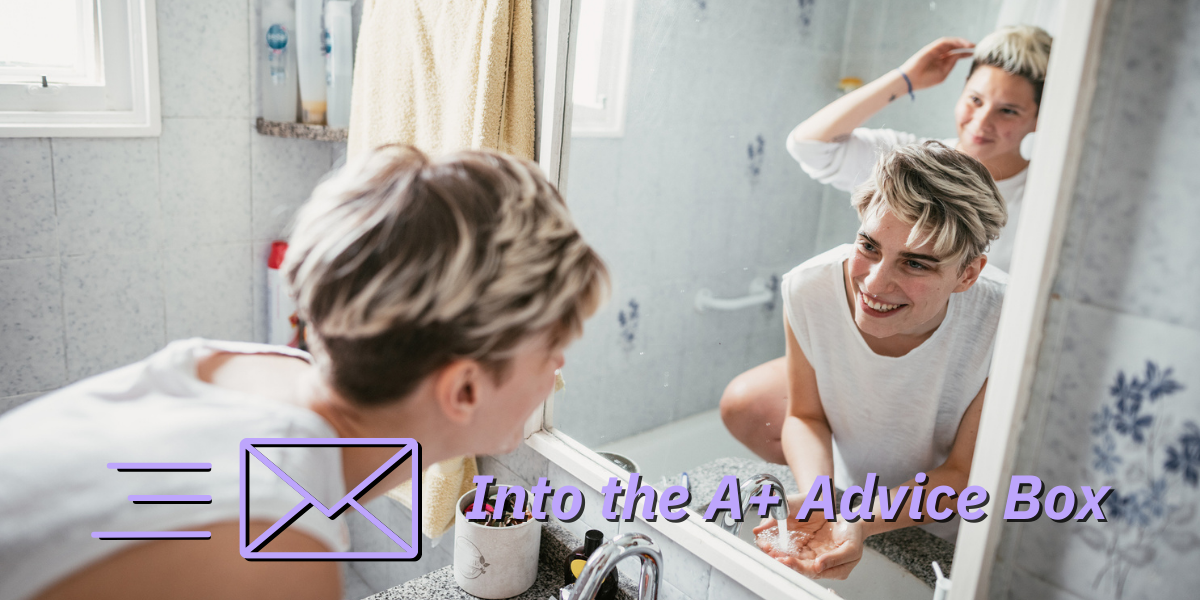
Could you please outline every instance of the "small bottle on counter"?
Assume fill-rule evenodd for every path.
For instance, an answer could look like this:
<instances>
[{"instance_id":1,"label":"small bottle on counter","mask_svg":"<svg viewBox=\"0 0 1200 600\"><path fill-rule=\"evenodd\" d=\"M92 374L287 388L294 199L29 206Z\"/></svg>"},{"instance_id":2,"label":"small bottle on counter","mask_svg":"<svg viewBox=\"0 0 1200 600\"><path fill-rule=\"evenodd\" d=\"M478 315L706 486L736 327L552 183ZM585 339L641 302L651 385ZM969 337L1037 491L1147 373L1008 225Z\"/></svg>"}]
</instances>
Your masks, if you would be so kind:
<instances>
[{"instance_id":1,"label":"small bottle on counter","mask_svg":"<svg viewBox=\"0 0 1200 600\"><path fill-rule=\"evenodd\" d=\"M565 562L564 576L565 584L574 584L581 573L588 559L604 541L602 531L592 529L586 532L584 545L575 549L567 558ZM615 569L602 583L596 599L600 600L615 600L617 593L617 573Z\"/></svg>"}]
</instances>

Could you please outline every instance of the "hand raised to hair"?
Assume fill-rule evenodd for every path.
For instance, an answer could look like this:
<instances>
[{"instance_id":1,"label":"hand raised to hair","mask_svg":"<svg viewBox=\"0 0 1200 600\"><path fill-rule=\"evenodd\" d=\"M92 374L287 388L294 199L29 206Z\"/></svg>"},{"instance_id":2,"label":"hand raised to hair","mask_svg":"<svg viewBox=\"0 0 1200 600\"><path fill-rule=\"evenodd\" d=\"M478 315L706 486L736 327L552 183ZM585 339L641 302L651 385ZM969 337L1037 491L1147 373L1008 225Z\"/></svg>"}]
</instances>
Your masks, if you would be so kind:
<instances>
[{"instance_id":1,"label":"hand raised to hair","mask_svg":"<svg viewBox=\"0 0 1200 600\"><path fill-rule=\"evenodd\" d=\"M963 38L942 37L927 45L907 60L900 68L910 79L914 90L924 89L935 86L943 82L959 60L971 57L970 53L954 54L948 54L952 50L975 47L973 43Z\"/></svg>"}]
</instances>

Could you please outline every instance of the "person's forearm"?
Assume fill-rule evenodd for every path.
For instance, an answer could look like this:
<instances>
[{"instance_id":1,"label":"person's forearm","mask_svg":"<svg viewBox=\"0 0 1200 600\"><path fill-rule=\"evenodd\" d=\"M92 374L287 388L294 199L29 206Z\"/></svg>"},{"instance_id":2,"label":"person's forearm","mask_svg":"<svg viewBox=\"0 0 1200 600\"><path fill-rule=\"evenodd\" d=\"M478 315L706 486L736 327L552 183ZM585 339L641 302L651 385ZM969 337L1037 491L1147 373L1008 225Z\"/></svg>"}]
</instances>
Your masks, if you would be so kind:
<instances>
[{"instance_id":1,"label":"person's forearm","mask_svg":"<svg viewBox=\"0 0 1200 600\"><path fill-rule=\"evenodd\" d=\"M879 498L875 499L874 520L863 522L864 537L897 529L934 522L927 505L929 495L937 486L948 486L954 489L956 495L954 499L950 499L945 496L939 498L937 510L949 509L957 513L957 496L967 487L968 469L962 469L946 463L926 473L929 480L922 486L916 486L915 480L910 480L901 485L909 488L904 503L896 512L896 518L894 522L885 521L882 516L882 508ZM911 509L916 489L924 488L920 499L919 514L923 515L924 521L915 521L911 516ZM898 487L889 490L889 508L895 500Z\"/></svg>"},{"instance_id":2,"label":"person's forearm","mask_svg":"<svg viewBox=\"0 0 1200 600\"><path fill-rule=\"evenodd\" d=\"M793 141L811 141L832 142L848 135L895 99L908 94L908 85L898 70L893 70L868 84L843 96L823 108L800 124L789 134Z\"/></svg>"},{"instance_id":3,"label":"person's forearm","mask_svg":"<svg viewBox=\"0 0 1200 600\"><path fill-rule=\"evenodd\" d=\"M814 422L789 415L784 420L781 435L781 444L790 469L796 480L801 496L806 495L817 477L823 475L833 477L833 465L831 445L831 432L827 424Z\"/></svg>"}]
</instances>

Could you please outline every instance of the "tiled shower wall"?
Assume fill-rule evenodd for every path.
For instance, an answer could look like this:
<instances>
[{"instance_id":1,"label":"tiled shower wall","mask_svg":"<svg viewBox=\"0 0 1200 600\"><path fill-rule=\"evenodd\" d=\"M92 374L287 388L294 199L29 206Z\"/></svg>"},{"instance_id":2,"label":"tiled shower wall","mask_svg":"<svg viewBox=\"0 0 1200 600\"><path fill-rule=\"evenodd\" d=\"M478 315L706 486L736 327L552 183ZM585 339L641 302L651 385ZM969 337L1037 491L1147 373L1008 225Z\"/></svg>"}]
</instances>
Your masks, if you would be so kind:
<instances>
[{"instance_id":1,"label":"tiled shower wall","mask_svg":"<svg viewBox=\"0 0 1200 600\"><path fill-rule=\"evenodd\" d=\"M1042 345L1030 412L1025 421L1015 473L1039 475L1048 486L1113 486L1114 492L1103 504L1109 522L1056 523L1043 518L1032 523L1006 523L992 579L991 598L1115 599L1195 597L1200 583L1200 517L1200 319L1191 300L1200 294L1200 204L1195 199L1200 180L1194 161L1200 150L1200 5L1162 0L1113 0L1105 29L1097 89L1089 115L1085 149Z\"/></svg>"},{"instance_id":2,"label":"tiled shower wall","mask_svg":"<svg viewBox=\"0 0 1200 600\"><path fill-rule=\"evenodd\" d=\"M869 81L897 67L914 52L943 34L978 40L994 28L1000 2L933 2L913 0L698 2L644 0L636 4L625 134L618 138L572 138L566 196L587 238L608 262L615 280L613 301L588 323L585 334L568 353L567 388L555 410L555 425L587 445L603 444L716 407L725 385L738 373L784 354L781 303L731 312L697 312L692 305L698 290L709 288L716 297L746 296L751 279L777 277L821 251L852 241L859 223L846 194L808 179L785 149L786 136L800 122L838 97L838 79L851 75ZM937 137L954 137L953 107L966 77L966 60L942 86L918 93L916 103L902 97L867 124Z\"/></svg>"},{"instance_id":3,"label":"tiled shower wall","mask_svg":"<svg viewBox=\"0 0 1200 600\"><path fill-rule=\"evenodd\" d=\"M270 241L277 237L296 206L339 156L341 144L265 137L253 132L254 96L251 36L253 3L243 0L186 1L159 0L157 8L163 134L157 138L110 138L0 139L0 340L0 411L76 380L143 358L171 340L193 336L235 340L265 340L265 262Z\"/></svg>"}]
</instances>

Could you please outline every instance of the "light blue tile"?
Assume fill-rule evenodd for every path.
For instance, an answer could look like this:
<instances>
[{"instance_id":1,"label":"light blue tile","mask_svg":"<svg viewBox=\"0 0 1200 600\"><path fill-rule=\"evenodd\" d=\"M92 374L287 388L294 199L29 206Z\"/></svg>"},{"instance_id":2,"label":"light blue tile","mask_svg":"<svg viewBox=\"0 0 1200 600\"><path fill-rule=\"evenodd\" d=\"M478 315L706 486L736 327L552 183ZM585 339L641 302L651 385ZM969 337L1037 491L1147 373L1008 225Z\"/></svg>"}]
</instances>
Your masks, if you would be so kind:
<instances>
[{"instance_id":1,"label":"light blue tile","mask_svg":"<svg viewBox=\"0 0 1200 600\"><path fill-rule=\"evenodd\" d=\"M183 0L160 0L157 4L160 76L163 117L235 117L250 118L250 57L249 44L250 4L244 0L222 0L200 3Z\"/></svg>"},{"instance_id":2,"label":"light blue tile","mask_svg":"<svg viewBox=\"0 0 1200 600\"><path fill-rule=\"evenodd\" d=\"M0 141L0 163L5 167L0 173L0 204L5 216L0 222L0 260L20 258L28 258L57 255L56 221L50 139L9 138Z\"/></svg>"},{"instance_id":3,"label":"light blue tile","mask_svg":"<svg viewBox=\"0 0 1200 600\"><path fill-rule=\"evenodd\" d=\"M707 596L709 600L747 600L754 599L759 597L744 586L718 570L714 568L711 572L710 582Z\"/></svg>"},{"instance_id":4,"label":"light blue tile","mask_svg":"<svg viewBox=\"0 0 1200 600\"><path fill-rule=\"evenodd\" d=\"M160 141L160 185L165 233L164 244L170 248L187 248L196 244L242 241L250 241L250 161L249 157L250 129L247 119L168 119L163 119L163 132Z\"/></svg>"},{"instance_id":5,"label":"light blue tile","mask_svg":"<svg viewBox=\"0 0 1200 600\"><path fill-rule=\"evenodd\" d=\"M663 556L664 581L676 589L673 592L687 598L707 598L710 581L711 566L660 532L656 531L638 517L634 522L620 522L620 534L637 533L649 536ZM628 560L619 565L621 572L636 582L640 571L640 563L635 560Z\"/></svg>"},{"instance_id":6,"label":"light blue tile","mask_svg":"<svg viewBox=\"0 0 1200 600\"><path fill-rule=\"evenodd\" d=\"M572 486L580 490L584 496L584 509L579 518L569 523L563 522L553 516L552 521L558 524L582 540L589 529L597 529L603 533L606 540L612 539L618 535L619 529L618 523L605 520L602 514L603 496L600 492L585 485L577 478L567 472L557 465L551 464L549 472L549 485L557 490L567 486ZM557 502L557 498L551 500Z\"/></svg>"},{"instance_id":7,"label":"light blue tile","mask_svg":"<svg viewBox=\"0 0 1200 600\"><path fill-rule=\"evenodd\" d=\"M73 381L137 361L160 349L165 343L165 330L161 255L153 252L111 254L95 254L63 257L63 306L65 318L68 380Z\"/></svg>"},{"instance_id":8,"label":"light blue tile","mask_svg":"<svg viewBox=\"0 0 1200 600\"><path fill-rule=\"evenodd\" d=\"M492 456L495 460L511 470L522 480L535 485L540 477L548 477L549 463L547 458L531 448L527 444L521 443L516 450L508 454Z\"/></svg>"},{"instance_id":9,"label":"light blue tile","mask_svg":"<svg viewBox=\"0 0 1200 600\"><path fill-rule=\"evenodd\" d=\"M166 338L172 340L193 337L205 337L213 339L244 341L253 341L252 302L251 246L248 242L170 250L164 253L163 276Z\"/></svg>"},{"instance_id":10,"label":"light blue tile","mask_svg":"<svg viewBox=\"0 0 1200 600\"><path fill-rule=\"evenodd\" d=\"M11 396L54 389L66 383L66 367L63 336L62 295L59 258L35 258L0 262L0 338L6 342L0 346L0 396Z\"/></svg>"},{"instance_id":11,"label":"light blue tile","mask_svg":"<svg viewBox=\"0 0 1200 600\"><path fill-rule=\"evenodd\" d=\"M162 227L158 191L158 138L141 138L71 139L53 139L54 180L58 214L60 251L66 256L101 252L146 251L158 248Z\"/></svg>"}]
</instances>

